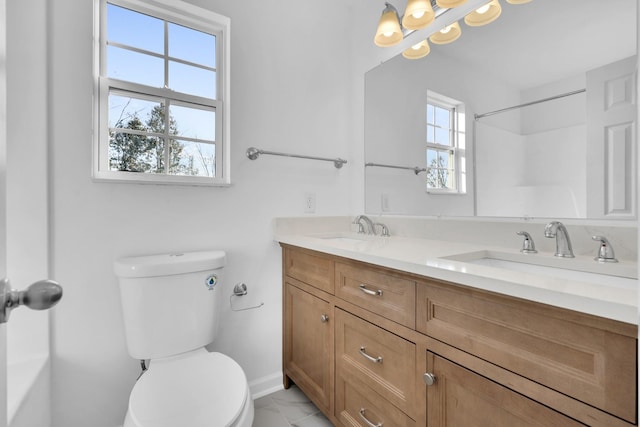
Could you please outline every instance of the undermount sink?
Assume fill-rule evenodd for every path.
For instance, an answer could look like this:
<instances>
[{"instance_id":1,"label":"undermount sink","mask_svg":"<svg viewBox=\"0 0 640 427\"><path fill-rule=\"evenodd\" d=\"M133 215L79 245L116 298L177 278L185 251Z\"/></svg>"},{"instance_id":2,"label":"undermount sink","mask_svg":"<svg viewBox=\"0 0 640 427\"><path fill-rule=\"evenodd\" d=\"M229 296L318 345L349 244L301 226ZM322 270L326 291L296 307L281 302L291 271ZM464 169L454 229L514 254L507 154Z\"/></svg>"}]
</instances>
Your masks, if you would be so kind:
<instances>
[{"instance_id":1,"label":"undermount sink","mask_svg":"<svg viewBox=\"0 0 640 427\"><path fill-rule=\"evenodd\" d=\"M442 258L475 265L502 269L517 272L534 274L557 279L561 279L633 289L637 288L637 281L634 277L635 273L635 265L631 266L602 264L592 260L556 258L548 255L534 254L521 254L492 251L477 251Z\"/></svg>"},{"instance_id":2,"label":"undermount sink","mask_svg":"<svg viewBox=\"0 0 640 427\"><path fill-rule=\"evenodd\" d=\"M367 239L354 237L336 236L332 236L330 237L321 237L323 240L340 243L360 243L367 240Z\"/></svg>"}]
</instances>

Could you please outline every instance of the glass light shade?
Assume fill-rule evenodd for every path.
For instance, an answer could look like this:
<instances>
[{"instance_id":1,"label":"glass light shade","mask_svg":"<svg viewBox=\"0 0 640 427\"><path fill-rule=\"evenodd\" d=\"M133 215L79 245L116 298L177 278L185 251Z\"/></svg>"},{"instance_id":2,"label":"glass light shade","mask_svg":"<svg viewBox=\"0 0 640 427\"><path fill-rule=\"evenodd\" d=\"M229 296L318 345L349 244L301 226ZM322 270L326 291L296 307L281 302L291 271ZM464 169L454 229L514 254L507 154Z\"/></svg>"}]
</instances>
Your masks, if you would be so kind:
<instances>
[{"instance_id":1,"label":"glass light shade","mask_svg":"<svg viewBox=\"0 0 640 427\"><path fill-rule=\"evenodd\" d=\"M529 2L532 0L507 0L508 3L517 5L520 4L524 4Z\"/></svg>"},{"instance_id":2,"label":"glass light shade","mask_svg":"<svg viewBox=\"0 0 640 427\"><path fill-rule=\"evenodd\" d=\"M384 47L394 46L403 40L403 35L397 10L390 4L386 2L386 7L383 11L382 15L380 19L374 40L374 42L377 46Z\"/></svg>"},{"instance_id":3,"label":"glass light shade","mask_svg":"<svg viewBox=\"0 0 640 427\"><path fill-rule=\"evenodd\" d=\"M467 25L472 26L482 26L490 23L496 20L500 15L502 10L500 5L499 0L491 0L490 2L470 13L465 16L464 20Z\"/></svg>"},{"instance_id":4,"label":"glass light shade","mask_svg":"<svg viewBox=\"0 0 640 427\"><path fill-rule=\"evenodd\" d=\"M458 39L461 35L461 29L459 24L457 21L435 33L431 35L429 39L432 43L437 44L447 44L452 42Z\"/></svg>"},{"instance_id":5,"label":"glass light shade","mask_svg":"<svg viewBox=\"0 0 640 427\"><path fill-rule=\"evenodd\" d=\"M430 47L426 39L421 42L409 48L402 52L403 57L410 59L418 59L427 56L430 52Z\"/></svg>"},{"instance_id":6,"label":"glass light shade","mask_svg":"<svg viewBox=\"0 0 640 427\"><path fill-rule=\"evenodd\" d=\"M403 27L410 30L416 30L424 28L433 22L435 18L435 14L429 0L409 0L407 4L402 22Z\"/></svg>"},{"instance_id":7,"label":"glass light shade","mask_svg":"<svg viewBox=\"0 0 640 427\"><path fill-rule=\"evenodd\" d=\"M468 0L436 0L436 3L438 7L443 8L452 8L460 6L464 4Z\"/></svg>"}]
</instances>

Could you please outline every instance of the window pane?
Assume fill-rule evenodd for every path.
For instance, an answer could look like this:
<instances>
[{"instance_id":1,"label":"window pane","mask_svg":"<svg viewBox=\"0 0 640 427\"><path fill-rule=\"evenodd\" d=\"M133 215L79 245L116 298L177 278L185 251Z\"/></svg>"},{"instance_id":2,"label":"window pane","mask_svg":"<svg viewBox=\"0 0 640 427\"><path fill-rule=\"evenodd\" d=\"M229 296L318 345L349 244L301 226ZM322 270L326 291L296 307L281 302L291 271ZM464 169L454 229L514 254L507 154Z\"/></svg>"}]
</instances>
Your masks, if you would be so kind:
<instances>
[{"instance_id":1,"label":"window pane","mask_svg":"<svg viewBox=\"0 0 640 427\"><path fill-rule=\"evenodd\" d=\"M451 128L450 127L450 111L442 108L436 107L435 110L435 124L440 127L447 129Z\"/></svg>"},{"instance_id":2,"label":"window pane","mask_svg":"<svg viewBox=\"0 0 640 427\"><path fill-rule=\"evenodd\" d=\"M163 109L163 104L159 101L153 101L110 93L109 98L109 115L108 122L110 128L124 128L148 131L150 126L153 125L153 131L159 132L163 132L164 126L159 126L154 121L161 113Z\"/></svg>"},{"instance_id":3,"label":"window pane","mask_svg":"<svg viewBox=\"0 0 640 427\"><path fill-rule=\"evenodd\" d=\"M170 61L169 64L169 87L173 90L180 92L209 98L216 99L216 72L211 71Z\"/></svg>"},{"instance_id":4,"label":"window pane","mask_svg":"<svg viewBox=\"0 0 640 427\"><path fill-rule=\"evenodd\" d=\"M429 169L427 173L427 187L430 188L441 188L440 186L439 173L440 169Z\"/></svg>"},{"instance_id":5,"label":"window pane","mask_svg":"<svg viewBox=\"0 0 640 427\"><path fill-rule=\"evenodd\" d=\"M437 165L437 152L436 150L428 149L427 152L427 166L430 167L436 167Z\"/></svg>"},{"instance_id":6,"label":"window pane","mask_svg":"<svg viewBox=\"0 0 640 427\"><path fill-rule=\"evenodd\" d=\"M161 54L164 50L164 28L163 21L159 19L107 3L107 41L115 42Z\"/></svg>"},{"instance_id":7,"label":"window pane","mask_svg":"<svg viewBox=\"0 0 640 427\"><path fill-rule=\"evenodd\" d=\"M435 128L431 125L427 125L427 142L430 143L435 143Z\"/></svg>"},{"instance_id":8,"label":"window pane","mask_svg":"<svg viewBox=\"0 0 640 427\"><path fill-rule=\"evenodd\" d=\"M215 61L216 55L216 36L175 24L169 22L169 56L180 59L214 68L216 65Z\"/></svg>"},{"instance_id":9,"label":"window pane","mask_svg":"<svg viewBox=\"0 0 640 427\"><path fill-rule=\"evenodd\" d=\"M215 111L184 107L185 106L170 105L170 115L175 122L177 132L176 135L193 138L215 141Z\"/></svg>"},{"instance_id":10,"label":"window pane","mask_svg":"<svg viewBox=\"0 0 640 427\"><path fill-rule=\"evenodd\" d=\"M215 144L209 144L186 141L172 140L171 145L171 165L169 171L170 174L177 175L215 177L216 173L215 166Z\"/></svg>"},{"instance_id":11,"label":"window pane","mask_svg":"<svg viewBox=\"0 0 640 427\"><path fill-rule=\"evenodd\" d=\"M438 163L439 167L445 168L449 168L449 153L444 151L442 151L438 153Z\"/></svg>"},{"instance_id":12,"label":"window pane","mask_svg":"<svg viewBox=\"0 0 640 427\"><path fill-rule=\"evenodd\" d=\"M154 87L164 87L164 71L163 60L160 58L112 46L107 46L107 76L113 78L146 85Z\"/></svg>"},{"instance_id":13,"label":"window pane","mask_svg":"<svg viewBox=\"0 0 640 427\"><path fill-rule=\"evenodd\" d=\"M433 124L434 122L435 124L434 111L434 106L431 104L427 104L427 123Z\"/></svg>"},{"instance_id":14,"label":"window pane","mask_svg":"<svg viewBox=\"0 0 640 427\"><path fill-rule=\"evenodd\" d=\"M109 168L113 171L122 171L148 173L164 173L164 161L163 157L164 147L163 140L159 138L121 132L111 132L109 143Z\"/></svg>"},{"instance_id":15,"label":"window pane","mask_svg":"<svg viewBox=\"0 0 640 427\"><path fill-rule=\"evenodd\" d=\"M449 136L449 129L435 128L435 143L443 145L450 145L451 143Z\"/></svg>"}]
</instances>

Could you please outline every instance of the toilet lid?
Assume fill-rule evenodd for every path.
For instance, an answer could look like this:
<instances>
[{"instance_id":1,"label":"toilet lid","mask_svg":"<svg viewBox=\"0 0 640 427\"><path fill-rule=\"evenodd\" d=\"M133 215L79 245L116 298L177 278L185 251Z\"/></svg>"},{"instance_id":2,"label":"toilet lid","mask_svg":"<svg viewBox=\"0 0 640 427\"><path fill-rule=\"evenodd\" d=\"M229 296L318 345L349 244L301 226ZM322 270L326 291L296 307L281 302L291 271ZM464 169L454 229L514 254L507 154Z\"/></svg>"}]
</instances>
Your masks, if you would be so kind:
<instances>
[{"instance_id":1,"label":"toilet lid","mask_svg":"<svg viewBox=\"0 0 640 427\"><path fill-rule=\"evenodd\" d=\"M168 359L152 360L149 370L143 374L134 387L129 400L129 414L136 425L143 427L173 427L177 426L206 427L228 426L240 415L249 394L246 378L242 369L234 360L220 353L209 353L204 348L181 356Z\"/></svg>"}]
</instances>

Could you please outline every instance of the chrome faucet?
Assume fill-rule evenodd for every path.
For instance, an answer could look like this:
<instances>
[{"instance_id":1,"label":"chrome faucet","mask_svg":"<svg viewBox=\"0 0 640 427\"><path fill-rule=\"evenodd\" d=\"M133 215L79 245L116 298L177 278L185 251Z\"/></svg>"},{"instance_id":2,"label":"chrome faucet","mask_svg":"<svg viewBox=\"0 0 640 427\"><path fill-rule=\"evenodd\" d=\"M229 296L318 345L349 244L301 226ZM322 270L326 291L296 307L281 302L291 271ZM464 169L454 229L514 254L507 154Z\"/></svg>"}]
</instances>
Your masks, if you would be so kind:
<instances>
[{"instance_id":1,"label":"chrome faucet","mask_svg":"<svg viewBox=\"0 0 640 427\"><path fill-rule=\"evenodd\" d=\"M606 237L602 236L592 236L592 240L600 242L597 255L594 259L599 262L611 262L615 263L619 261L616 259L614 251L610 243Z\"/></svg>"},{"instance_id":2,"label":"chrome faucet","mask_svg":"<svg viewBox=\"0 0 640 427\"><path fill-rule=\"evenodd\" d=\"M373 221L365 215L359 215L354 219L353 224L359 224L359 233L365 233L369 235L376 235L375 227Z\"/></svg>"},{"instance_id":3,"label":"chrome faucet","mask_svg":"<svg viewBox=\"0 0 640 427\"><path fill-rule=\"evenodd\" d=\"M380 230L380 235L384 237L389 237L390 235L389 229L388 228L385 224L381 223L374 223L374 230L376 226L377 227L380 227L381 231Z\"/></svg>"},{"instance_id":4,"label":"chrome faucet","mask_svg":"<svg viewBox=\"0 0 640 427\"><path fill-rule=\"evenodd\" d=\"M556 238L556 251L554 255L558 257L570 258L574 258L572 246L567 229L560 221L552 221L546 225L544 235L548 238Z\"/></svg>"},{"instance_id":5,"label":"chrome faucet","mask_svg":"<svg viewBox=\"0 0 640 427\"><path fill-rule=\"evenodd\" d=\"M518 231L520 232L516 232L516 234L524 237L522 249L520 251L523 253L528 254L537 253L537 251L535 247L535 244L530 234L525 231Z\"/></svg>"}]
</instances>

